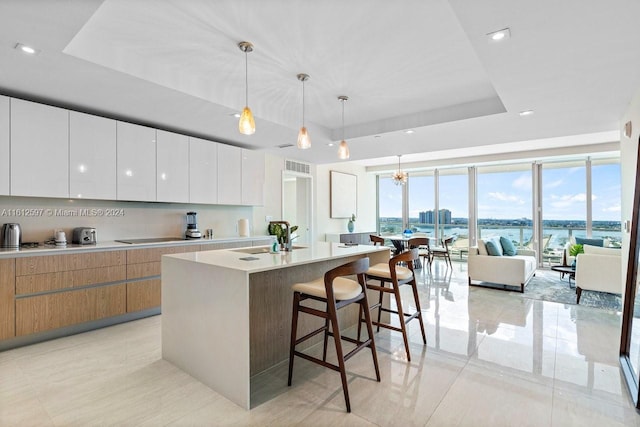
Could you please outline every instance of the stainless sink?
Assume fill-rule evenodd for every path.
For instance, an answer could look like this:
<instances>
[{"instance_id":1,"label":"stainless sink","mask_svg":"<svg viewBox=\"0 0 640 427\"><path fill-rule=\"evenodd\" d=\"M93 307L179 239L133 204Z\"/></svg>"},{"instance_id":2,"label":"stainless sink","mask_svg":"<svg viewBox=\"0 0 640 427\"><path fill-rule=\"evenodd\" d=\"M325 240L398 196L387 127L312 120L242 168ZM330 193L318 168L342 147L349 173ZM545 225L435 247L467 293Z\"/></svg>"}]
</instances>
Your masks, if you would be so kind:
<instances>
[{"instance_id":1,"label":"stainless sink","mask_svg":"<svg viewBox=\"0 0 640 427\"><path fill-rule=\"evenodd\" d=\"M269 253L270 251L270 246L259 246L257 247L246 248L240 249L233 249L232 251L241 253L254 255L259 254ZM293 250L300 249L306 249L306 247L304 246L293 246Z\"/></svg>"}]
</instances>

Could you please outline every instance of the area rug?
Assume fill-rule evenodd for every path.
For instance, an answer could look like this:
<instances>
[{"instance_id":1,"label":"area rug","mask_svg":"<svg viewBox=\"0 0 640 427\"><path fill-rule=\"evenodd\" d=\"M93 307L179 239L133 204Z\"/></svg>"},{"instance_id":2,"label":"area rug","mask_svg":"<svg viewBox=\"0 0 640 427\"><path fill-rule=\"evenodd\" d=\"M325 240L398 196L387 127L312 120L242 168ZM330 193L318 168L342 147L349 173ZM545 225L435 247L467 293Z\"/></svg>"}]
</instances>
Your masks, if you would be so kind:
<instances>
[{"instance_id":1,"label":"area rug","mask_svg":"<svg viewBox=\"0 0 640 427\"><path fill-rule=\"evenodd\" d=\"M575 282L572 281L572 288L569 287L568 275L561 279L560 273L548 270L538 270L535 277L533 277L525 288L525 293L520 295L527 298L555 302L565 304L576 304ZM622 311L622 297L619 295L601 292L589 291L583 291L579 305L592 307L614 311Z\"/></svg>"}]
</instances>

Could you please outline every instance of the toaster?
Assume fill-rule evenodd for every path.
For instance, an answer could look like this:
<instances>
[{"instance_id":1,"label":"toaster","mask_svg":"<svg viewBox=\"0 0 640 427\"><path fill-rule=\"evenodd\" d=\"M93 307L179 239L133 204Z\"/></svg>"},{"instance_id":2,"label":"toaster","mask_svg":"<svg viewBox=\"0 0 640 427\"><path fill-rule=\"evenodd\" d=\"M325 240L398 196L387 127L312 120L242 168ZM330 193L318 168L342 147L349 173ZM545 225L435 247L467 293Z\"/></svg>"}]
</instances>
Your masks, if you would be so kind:
<instances>
[{"instance_id":1,"label":"toaster","mask_svg":"<svg viewBox=\"0 0 640 427\"><path fill-rule=\"evenodd\" d=\"M79 227L73 229L72 238L72 243L77 244L85 245L92 244L97 244L96 233L96 228Z\"/></svg>"}]
</instances>

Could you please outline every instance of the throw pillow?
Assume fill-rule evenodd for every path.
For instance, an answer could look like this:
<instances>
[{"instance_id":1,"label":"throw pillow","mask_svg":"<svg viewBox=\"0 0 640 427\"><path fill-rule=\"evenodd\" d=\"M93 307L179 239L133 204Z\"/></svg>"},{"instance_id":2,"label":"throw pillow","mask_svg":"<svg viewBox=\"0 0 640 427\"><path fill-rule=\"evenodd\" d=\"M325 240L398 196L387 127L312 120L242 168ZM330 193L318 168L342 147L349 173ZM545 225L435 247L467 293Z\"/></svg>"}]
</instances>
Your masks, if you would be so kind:
<instances>
[{"instance_id":1,"label":"throw pillow","mask_svg":"<svg viewBox=\"0 0 640 427\"><path fill-rule=\"evenodd\" d=\"M590 239L586 238L576 237L575 240L576 240L576 244L578 244L603 247L604 242L603 239Z\"/></svg>"},{"instance_id":2,"label":"throw pillow","mask_svg":"<svg viewBox=\"0 0 640 427\"><path fill-rule=\"evenodd\" d=\"M488 255L488 254L484 240L479 239L478 242L478 254L481 255Z\"/></svg>"},{"instance_id":3,"label":"throw pillow","mask_svg":"<svg viewBox=\"0 0 640 427\"><path fill-rule=\"evenodd\" d=\"M485 243L488 254L488 255L493 256L502 256L502 248L500 244L494 240L487 240Z\"/></svg>"},{"instance_id":4,"label":"throw pillow","mask_svg":"<svg viewBox=\"0 0 640 427\"><path fill-rule=\"evenodd\" d=\"M503 250L503 254L507 256L512 256L516 255L517 251L511 240L501 236L500 239L500 243Z\"/></svg>"}]
</instances>

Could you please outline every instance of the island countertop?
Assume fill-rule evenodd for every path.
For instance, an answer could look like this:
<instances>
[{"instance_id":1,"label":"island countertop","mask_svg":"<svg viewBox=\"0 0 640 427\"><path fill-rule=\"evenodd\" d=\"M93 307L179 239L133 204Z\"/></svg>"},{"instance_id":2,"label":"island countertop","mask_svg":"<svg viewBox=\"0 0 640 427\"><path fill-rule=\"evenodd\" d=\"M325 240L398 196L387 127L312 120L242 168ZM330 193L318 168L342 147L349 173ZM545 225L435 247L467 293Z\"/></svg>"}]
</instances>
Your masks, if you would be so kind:
<instances>
[{"instance_id":1,"label":"island countertop","mask_svg":"<svg viewBox=\"0 0 640 427\"><path fill-rule=\"evenodd\" d=\"M269 253L267 246L244 248L224 249L180 254L164 255L164 257L178 258L186 261L250 273L262 272L281 268L318 262L333 259L361 255L383 251L388 251L387 247L368 245L358 245L348 246L342 243L326 242L315 242L304 247L300 246L289 252Z\"/></svg>"}]
</instances>

